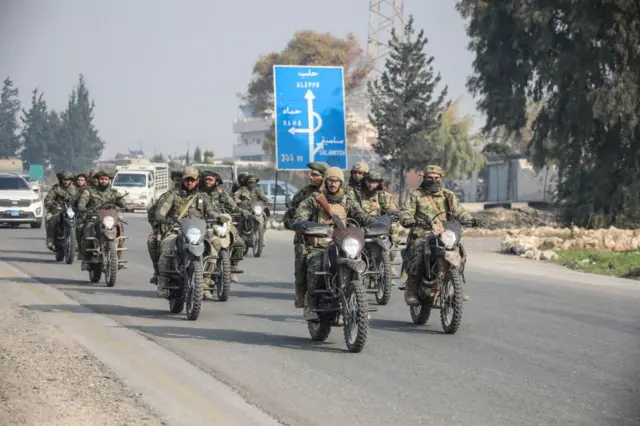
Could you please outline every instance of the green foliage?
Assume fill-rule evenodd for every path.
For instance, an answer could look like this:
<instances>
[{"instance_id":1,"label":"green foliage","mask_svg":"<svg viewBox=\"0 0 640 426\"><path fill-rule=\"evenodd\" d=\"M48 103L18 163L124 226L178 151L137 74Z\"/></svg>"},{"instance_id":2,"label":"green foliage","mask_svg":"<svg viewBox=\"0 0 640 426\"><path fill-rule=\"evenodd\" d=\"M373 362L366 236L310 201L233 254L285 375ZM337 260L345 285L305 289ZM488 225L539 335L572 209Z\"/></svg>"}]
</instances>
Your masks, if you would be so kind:
<instances>
[{"instance_id":1,"label":"green foliage","mask_svg":"<svg viewBox=\"0 0 640 426\"><path fill-rule=\"evenodd\" d=\"M411 15L404 29L405 39L399 39L395 31L392 31L392 39L389 44L390 50L384 71L379 81L369 82L368 89L371 101L371 111L370 120L377 130L379 136L373 150L382 158L380 165L387 171L394 171L398 174L400 197L404 195L406 171L424 166L431 156L431 148L437 144L437 135L441 122L440 118L445 106L446 87L438 94L436 88L441 79L440 75L435 73L432 64L434 57L427 57L424 50L428 41L422 29L416 36L413 26L413 19Z\"/></svg>"},{"instance_id":2,"label":"green foliage","mask_svg":"<svg viewBox=\"0 0 640 426\"><path fill-rule=\"evenodd\" d=\"M185 165L189 165L191 163L190 158L190 153L188 149L184 157L185 163Z\"/></svg>"},{"instance_id":3,"label":"green foliage","mask_svg":"<svg viewBox=\"0 0 640 426\"><path fill-rule=\"evenodd\" d=\"M0 158L14 157L21 147L19 132L19 115L20 109L19 90L14 85L13 81L8 76L4 81L0 98Z\"/></svg>"},{"instance_id":4,"label":"green foliage","mask_svg":"<svg viewBox=\"0 0 640 426\"><path fill-rule=\"evenodd\" d=\"M571 269L579 270L584 272L628 278L638 279L640 275L638 268L640 261L640 253L636 252L605 252L581 249L573 249L565 251L558 251L558 263Z\"/></svg>"},{"instance_id":5,"label":"green foliage","mask_svg":"<svg viewBox=\"0 0 640 426\"><path fill-rule=\"evenodd\" d=\"M27 161L32 164L45 164L48 158L48 153L51 148L55 146L56 140L56 133L58 130L59 122L55 121L51 122L51 115L48 109L42 93L38 93L38 89L34 89L32 95L31 106L29 110L23 110L22 123L23 121L23 127L21 135L24 148L21 153L23 161Z\"/></svg>"},{"instance_id":6,"label":"green foliage","mask_svg":"<svg viewBox=\"0 0 640 426\"><path fill-rule=\"evenodd\" d=\"M81 74L77 85L73 90L69 97L67 109L60 114L50 113L51 130L56 136L54 149L48 149L49 159L56 170L70 170L74 171L86 169L99 158L103 150L105 143L99 136L98 132L93 123L93 112L95 106L91 98L83 76Z\"/></svg>"},{"instance_id":7,"label":"green foliage","mask_svg":"<svg viewBox=\"0 0 640 426\"><path fill-rule=\"evenodd\" d=\"M212 150L205 150L203 154L203 158L204 162L208 162L206 161L211 160L214 158L214 151Z\"/></svg>"},{"instance_id":8,"label":"green foliage","mask_svg":"<svg viewBox=\"0 0 640 426\"><path fill-rule=\"evenodd\" d=\"M197 146L194 152L193 157L193 162L196 163L202 163L203 158L202 157L202 152L199 146Z\"/></svg>"},{"instance_id":9,"label":"green foliage","mask_svg":"<svg viewBox=\"0 0 640 426\"><path fill-rule=\"evenodd\" d=\"M154 163L163 163L167 162L163 154L161 153L157 154L156 154L150 158L150 161Z\"/></svg>"},{"instance_id":10,"label":"green foliage","mask_svg":"<svg viewBox=\"0 0 640 426\"><path fill-rule=\"evenodd\" d=\"M594 0L520 1L482 2L471 0L459 0L456 7L468 21L468 33L471 38L470 49L475 53L474 72L468 83L470 90L481 98L478 106L487 116L485 131L490 132L503 126L514 133L527 126L527 102L540 103L539 113L531 126L533 133L529 147L536 168L552 162L559 168L558 197L565 207L565 222L594 227L594 217L603 226L637 223L640 218L640 97L640 28L637 17L640 13L638 2L631 0Z\"/></svg>"}]
</instances>

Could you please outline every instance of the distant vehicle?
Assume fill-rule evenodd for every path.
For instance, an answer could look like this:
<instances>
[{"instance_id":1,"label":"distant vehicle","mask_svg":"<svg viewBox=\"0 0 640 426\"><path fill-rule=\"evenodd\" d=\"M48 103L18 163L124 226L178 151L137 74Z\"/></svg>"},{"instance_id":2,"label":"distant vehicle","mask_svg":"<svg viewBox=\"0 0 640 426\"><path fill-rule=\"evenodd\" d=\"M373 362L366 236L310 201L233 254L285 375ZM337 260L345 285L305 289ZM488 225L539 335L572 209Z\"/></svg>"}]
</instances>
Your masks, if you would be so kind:
<instances>
[{"instance_id":1,"label":"distant vehicle","mask_svg":"<svg viewBox=\"0 0 640 426\"><path fill-rule=\"evenodd\" d=\"M284 210L286 207L286 202L291 200L298 190L296 187L286 182L278 181L276 186L276 180L260 180L257 185L262 188L267 197L272 201L267 207L271 209L273 206L274 197L276 202L276 210Z\"/></svg>"},{"instance_id":2,"label":"distant vehicle","mask_svg":"<svg viewBox=\"0 0 640 426\"><path fill-rule=\"evenodd\" d=\"M19 176L22 177L30 186L35 192L40 193L41 186L41 182L39 181L32 181L29 175L27 174L23 174Z\"/></svg>"},{"instance_id":3,"label":"distant vehicle","mask_svg":"<svg viewBox=\"0 0 640 426\"><path fill-rule=\"evenodd\" d=\"M122 193L128 193L125 200L127 204L132 204L134 208L143 209L147 209L164 193L169 189L169 167L167 163L139 163L137 164L129 164L116 167L117 171L112 183L112 188L117 190Z\"/></svg>"},{"instance_id":4,"label":"distant vehicle","mask_svg":"<svg viewBox=\"0 0 640 426\"><path fill-rule=\"evenodd\" d=\"M26 180L17 174L9 173L0 173L0 224L8 224L11 226L18 226L22 224L30 224L31 228L41 228L43 220L43 204L39 196Z\"/></svg>"}]
</instances>

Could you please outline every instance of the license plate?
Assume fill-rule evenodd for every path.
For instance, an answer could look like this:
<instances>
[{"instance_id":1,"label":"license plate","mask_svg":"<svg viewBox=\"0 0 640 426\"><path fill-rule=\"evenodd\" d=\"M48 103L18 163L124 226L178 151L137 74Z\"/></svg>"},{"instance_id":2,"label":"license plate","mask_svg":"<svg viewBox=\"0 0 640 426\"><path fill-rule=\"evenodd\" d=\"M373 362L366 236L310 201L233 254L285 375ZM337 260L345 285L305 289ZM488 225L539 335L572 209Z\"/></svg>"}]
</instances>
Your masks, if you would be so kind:
<instances>
[{"instance_id":1,"label":"license plate","mask_svg":"<svg viewBox=\"0 0 640 426\"><path fill-rule=\"evenodd\" d=\"M14 217L18 217L20 216L20 212L18 211L10 211L10 216Z\"/></svg>"}]
</instances>

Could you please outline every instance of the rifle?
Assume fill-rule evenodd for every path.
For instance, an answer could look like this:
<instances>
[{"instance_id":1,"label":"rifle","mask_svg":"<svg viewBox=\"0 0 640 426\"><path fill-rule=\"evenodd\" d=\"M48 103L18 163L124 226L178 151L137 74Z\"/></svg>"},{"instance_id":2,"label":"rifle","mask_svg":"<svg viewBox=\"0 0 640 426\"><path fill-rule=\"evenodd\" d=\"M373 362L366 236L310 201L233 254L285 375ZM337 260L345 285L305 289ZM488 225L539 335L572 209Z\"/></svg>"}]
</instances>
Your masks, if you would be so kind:
<instances>
[{"instance_id":1,"label":"rifle","mask_svg":"<svg viewBox=\"0 0 640 426\"><path fill-rule=\"evenodd\" d=\"M334 223L338 228L345 228L344 224L339 217L332 212L327 200L324 194L320 194L314 199L317 203L323 210L326 213L330 216Z\"/></svg>"}]
</instances>

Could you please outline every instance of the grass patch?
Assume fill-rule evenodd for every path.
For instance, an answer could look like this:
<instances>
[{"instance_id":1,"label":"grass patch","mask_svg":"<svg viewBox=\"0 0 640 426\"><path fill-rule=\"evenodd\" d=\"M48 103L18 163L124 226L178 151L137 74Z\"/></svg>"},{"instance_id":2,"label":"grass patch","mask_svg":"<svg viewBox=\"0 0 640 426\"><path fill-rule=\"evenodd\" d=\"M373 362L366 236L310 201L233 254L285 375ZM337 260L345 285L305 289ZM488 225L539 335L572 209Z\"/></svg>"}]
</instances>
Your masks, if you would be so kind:
<instances>
[{"instance_id":1,"label":"grass patch","mask_svg":"<svg viewBox=\"0 0 640 426\"><path fill-rule=\"evenodd\" d=\"M640 252L598 252L589 250L574 249L565 251L559 251L557 263L572 269L590 273L636 279L640 279Z\"/></svg>"}]
</instances>

